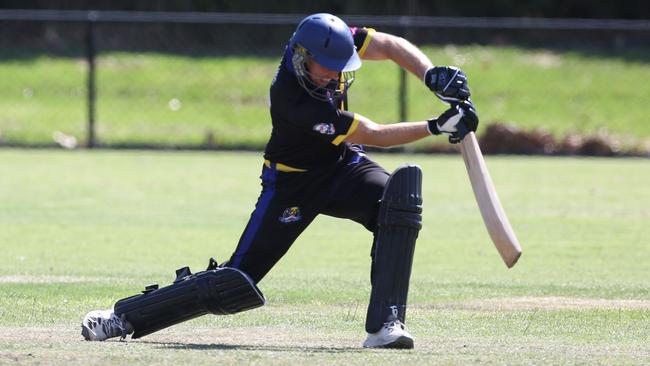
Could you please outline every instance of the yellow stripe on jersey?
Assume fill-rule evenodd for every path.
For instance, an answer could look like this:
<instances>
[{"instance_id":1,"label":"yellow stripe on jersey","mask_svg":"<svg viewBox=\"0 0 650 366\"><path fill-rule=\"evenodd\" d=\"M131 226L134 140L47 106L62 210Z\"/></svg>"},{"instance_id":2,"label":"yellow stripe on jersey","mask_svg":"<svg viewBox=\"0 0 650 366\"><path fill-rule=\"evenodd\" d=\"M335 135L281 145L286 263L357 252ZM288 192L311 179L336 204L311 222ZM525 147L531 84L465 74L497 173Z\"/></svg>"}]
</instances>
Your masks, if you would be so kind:
<instances>
[{"instance_id":1,"label":"yellow stripe on jersey","mask_svg":"<svg viewBox=\"0 0 650 366\"><path fill-rule=\"evenodd\" d=\"M371 28L365 28L367 32L367 34L365 38L361 48L358 51L359 57L363 57L364 54L371 41L373 35L376 31L375 29Z\"/></svg>"},{"instance_id":2,"label":"yellow stripe on jersey","mask_svg":"<svg viewBox=\"0 0 650 366\"><path fill-rule=\"evenodd\" d=\"M359 122L359 118L358 120L357 115L355 112L354 117L354 118L346 134L337 136L332 142L332 144L337 145L337 146L357 129Z\"/></svg>"},{"instance_id":3,"label":"yellow stripe on jersey","mask_svg":"<svg viewBox=\"0 0 650 366\"><path fill-rule=\"evenodd\" d=\"M279 163L275 163L275 169L279 171L286 172L304 172L308 171L306 169L302 169L291 167L287 165ZM269 168L271 168L271 163L270 161L265 159L264 161L264 165Z\"/></svg>"},{"instance_id":4,"label":"yellow stripe on jersey","mask_svg":"<svg viewBox=\"0 0 650 366\"><path fill-rule=\"evenodd\" d=\"M340 73L339 88L340 90L344 90L346 80L345 77L345 73ZM345 110L345 98L341 98L340 100L340 104L339 109L341 110Z\"/></svg>"}]
</instances>

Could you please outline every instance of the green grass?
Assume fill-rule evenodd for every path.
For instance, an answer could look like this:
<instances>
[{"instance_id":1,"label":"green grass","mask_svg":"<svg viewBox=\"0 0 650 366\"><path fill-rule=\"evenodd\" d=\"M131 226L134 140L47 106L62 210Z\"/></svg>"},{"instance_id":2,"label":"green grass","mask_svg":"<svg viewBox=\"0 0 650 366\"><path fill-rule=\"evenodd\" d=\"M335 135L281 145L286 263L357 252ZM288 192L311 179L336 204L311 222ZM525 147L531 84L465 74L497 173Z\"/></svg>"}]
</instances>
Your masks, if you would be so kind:
<instances>
[{"instance_id":1,"label":"green grass","mask_svg":"<svg viewBox=\"0 0 650 366\"><path fill-rule=\"evenodd\" d=\"M390 170L406 161L420 163L424 173L425 210L412 275L408 324L416 339L416 350L407 352L360 350L368 291L370 233L354 223L320 216L260 285L270 304L260 309L228 317L206 316L135 341L94 344L82 342L77 324L88 309L109 307L119 298L131 295L150 283L169 284L176 268L189 264L194 271L204 268L210 255L222 261L232 252L259 194L260 153L197 153L13 150L0 151L0 362L82 364L90 353L99 363L160 364L214 364L215 360L228 364L364 364L387 361L413 364L649 364L650 293L647 260L650 255L649 161L645 159L600 159L489 157L487 162L507 212L525 251L515 268L507 270L487 237L460 156L376 155L376 159Z\"/></svg>"},{"instance_id":2,"label":"green grass","mask_svg":"<svg viewBox=\"0 0 650 366\"><path fill-rule=\"evenodd\" d=\"M268 89L281 57L225 57L191 56L150 53L103 52L98 57L98 81L97 128L99 140L104 143L150 143L200 145L210 136L217 146L264 145L271 129L268 111ZM510 47L449 46L424 49L435 64L457 64L467 72L483 125L498 121L511 123L527 129L544 128L559 137L569 132L594 133L605 130L624 138L646 140L650 138L645 101L650 98L650 86L642 82L650 75L650 65L646 62L648 55L606 57L575 51L532 50ZM86 138L85 75L87 65L80 59L51 56L35 56L31 58L0 60L0 76L4 86L0 92L0 131L3 141L10 143L51 143L53 131L61 131L83 142ZM350 97L351 109L381 123L398 121L398 68L391 62L367 61L358 73ZM445 108L414 76L409 75L408 98L410 120L423 120L441 112Z\"/></svg>"}]
</instances>

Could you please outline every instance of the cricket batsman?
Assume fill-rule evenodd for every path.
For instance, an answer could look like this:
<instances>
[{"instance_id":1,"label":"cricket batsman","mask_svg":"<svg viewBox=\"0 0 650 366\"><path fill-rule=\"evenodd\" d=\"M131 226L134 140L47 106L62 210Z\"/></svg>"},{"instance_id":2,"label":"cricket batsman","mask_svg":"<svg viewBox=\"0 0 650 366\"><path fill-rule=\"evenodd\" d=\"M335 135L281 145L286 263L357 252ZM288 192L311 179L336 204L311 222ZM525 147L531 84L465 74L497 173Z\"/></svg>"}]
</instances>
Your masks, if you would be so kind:
<instances>
[{"instance_id":1,"label":"cricket batsman","mask_svg":"<svg viewBox=\"0 0 650 366\"><path fill-rule=\"evenodd\" d=\"M446 134L451 143L459 143L468 132L477 130L478 117L471 101L466 75L456 67L436 66L415 46L405 39L369 28L348 27L340 18L330 14L320 13L308 16L300 22L285 48L282 59L270 88L272 131L265 149L261 177L262 191L238 244L228 261L219 265L212 258L206 270L192 274L187 267L177 270L174 283L165 287L149 286L140 294L118 301L111 310L91 311L82 321L82 334L86 340L101 341L117 336L137 338L204 314L232 314L262 306L266 301L257 285L288 250L297 238L319 214L353 220L373 233L371 275L371 291L365 326L368 335L362 347L375 348L413 348L414 342L405 325L407 297L415 244L422 223L421 170L417 165L403 165L390 174L364 153L363 145L389 147L408 143L434 135ZM390 60L417 76L441 100L450 104L450 108L436 118L418 122L379 124L364 116L348 110L347 93L355 78L355 71L361 67L363 60Z\"/></svg>"}]
</instances>

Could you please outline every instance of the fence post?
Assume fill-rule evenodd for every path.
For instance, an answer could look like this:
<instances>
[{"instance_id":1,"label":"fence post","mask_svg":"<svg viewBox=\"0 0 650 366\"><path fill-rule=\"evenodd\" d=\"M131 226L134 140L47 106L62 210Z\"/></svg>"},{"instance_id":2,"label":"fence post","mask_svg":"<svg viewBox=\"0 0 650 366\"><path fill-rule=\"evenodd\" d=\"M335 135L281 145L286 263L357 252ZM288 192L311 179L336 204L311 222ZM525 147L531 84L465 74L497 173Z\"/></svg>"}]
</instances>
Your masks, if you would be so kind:
<instances>
[{"instance_id":1,"label":"fence post","mask_svg":"<svg viewBox=\"0 0 650 366\"><path fill-rule=\"evenodd\" d=\"M96 53L94 35L94 25L96 21L97 15L95 12L89 12L86 33L86 58L88 66L87 83L87 148L94 148L96 145L95 122L96 83L95 60Z\"/></svg>"}]
</instances>

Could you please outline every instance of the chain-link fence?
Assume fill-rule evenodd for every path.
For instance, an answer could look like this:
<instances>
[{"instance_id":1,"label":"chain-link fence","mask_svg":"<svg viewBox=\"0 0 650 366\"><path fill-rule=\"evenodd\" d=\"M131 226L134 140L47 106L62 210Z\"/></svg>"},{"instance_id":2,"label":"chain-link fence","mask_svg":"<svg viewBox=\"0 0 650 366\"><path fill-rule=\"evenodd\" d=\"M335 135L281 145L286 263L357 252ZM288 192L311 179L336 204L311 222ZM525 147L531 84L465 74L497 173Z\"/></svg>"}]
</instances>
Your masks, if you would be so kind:
<instances>
[{"instance_id":1,"label":"chain-link fence","mask_svg":"<svg viewBox=\"0 0 650 366\"><path fill-rule=\"evenodd\" d=\"M0 145L120 146L133 147L155 146L197 148L262 148L271 129L268 111L268 89L287 41L302 15L92 12L0 11L0 111ZM580 101L587 96L541 84L548 73L569 73L576 68L572 60L611 59L614 63L596 67L595 72L614 72L618 61L644 64L650 61L650 23L642 21L591 21L581 20L341 16L348 24L373 27L379 30L404 36L422 47L435 64L457 64L468 72L476 101L484 122L508 120L527 126L546 125L550 119L560 127L549 127L552 133L564 132L562 123L581 123L587 132L602 127L617 111L604 111L596 116L587 110L595 101ZM421 120L444 110L413 75L407 76L393 63L365 62L350 93L351 109L378 121ZM544 100L558 98L556 104L574 104L546 111ZM588 80L577 80L584 91L601 87ZM561 121L576 111L585 114L580 121ZM650 130L639 126L636 135L650 136ZM528 65L531 69L511 67L508 63ZM533 111L545 117L529 117ZM515 83L529 84L526 88Z\"/></svg>"}]
</instances>

